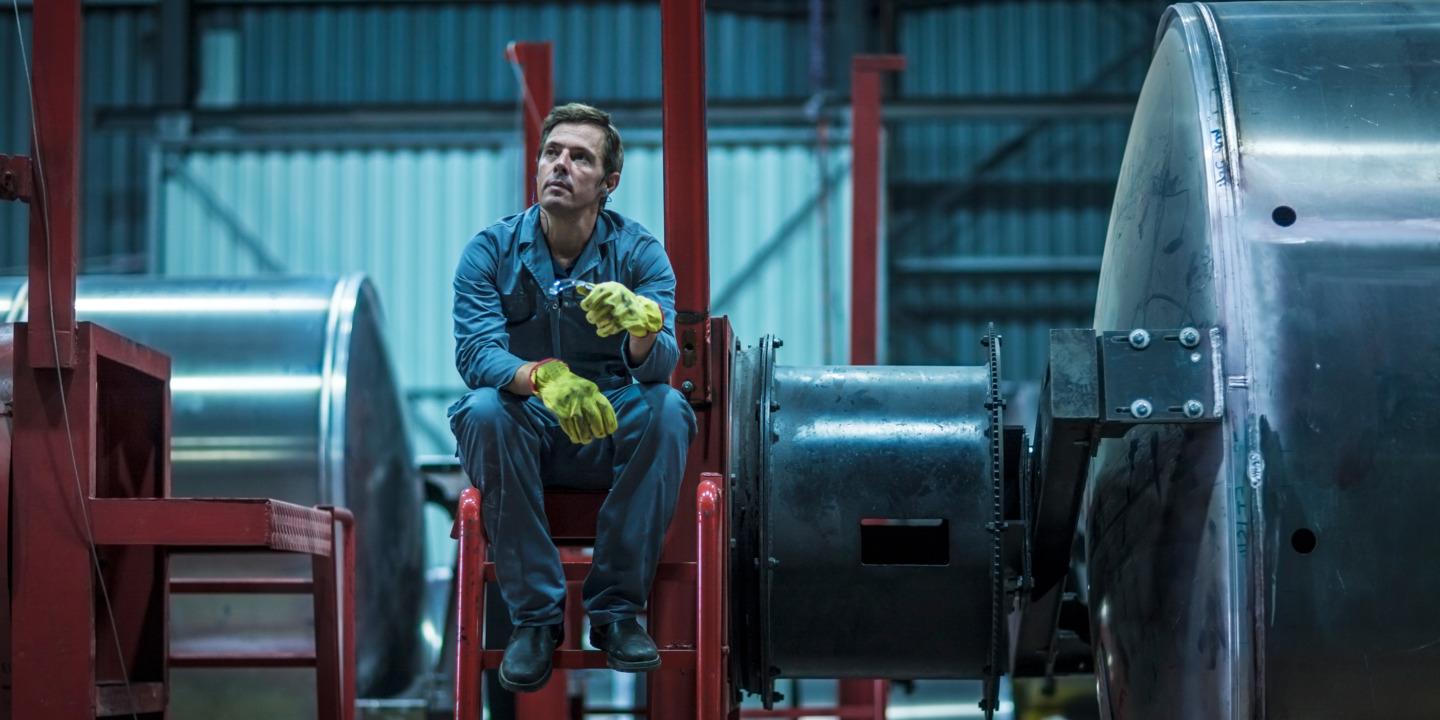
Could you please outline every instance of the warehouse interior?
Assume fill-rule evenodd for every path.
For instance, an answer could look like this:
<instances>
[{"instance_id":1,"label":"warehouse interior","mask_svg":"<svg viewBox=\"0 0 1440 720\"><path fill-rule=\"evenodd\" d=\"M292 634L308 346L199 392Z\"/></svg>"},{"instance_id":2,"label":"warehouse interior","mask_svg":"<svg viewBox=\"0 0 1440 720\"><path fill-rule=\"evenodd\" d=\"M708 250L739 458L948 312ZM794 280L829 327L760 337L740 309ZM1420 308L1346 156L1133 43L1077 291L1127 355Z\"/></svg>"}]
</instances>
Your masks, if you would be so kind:
<instances>
[{"instance_id":1,"label":"warehouse interior","mask_svg":"<svg viewBox=\"0 0 1440 720\"><path fill-rule=\"evenodd\" d=\"M91 413L124 429L80 432L81 456L135 458L127 443L161 441L154 479L115 496L279 499L321 513L327 550L264 554L192 547L146 553L101 499L78 547L84 593L99 596L89 650L64 658L114 686L83 701L54 701L20 670L47 618L7 617L1 718L56 703L53 717L234 718L456 718L531 719L727 717L1111 719L1255 717L1434 717L1440 698L1413 689L1440 665L1424 600L1440 583L1420 552L1435 535L1419 515L1435 444L1433 354L1440 342L1427 294L1440 284L1440 132L1423 121L1440 108L1440 13L1432 3L1172 3L1140 0L10 0L0 24L0 151L6 176L0 207L0 357L6 358L6 471L14 608L27 571L50 562L39 546L74 534L26 510L24 484L69 482L69 466L27 476L25 404L65 360L36 360L41 307L158 349L122 372L101 361ZM654 675L612 672L592 658L559 667L546 693L516 698L488 678L471 706L465 681L465 495L447 409L468 390L456 368L452 282L466 242L493 222L529 207L537 120L568 101L609 111L625 142L623 181L607 207L648 227L698 294L699 353L673 376L702 419L668 550L701 555L651 596L651 628L690 627L661 651L695 656ZM962 575L958 549L939 562L894 561L908 583L938 564L957 569L919 606L847 583L826 603L827 583L741 567L788 541L819 576L827 566L804 533L836 542L796 499L803 482L889 488L892 507L855 510L923 525L947 514L898 500L906 473L957 473L976 469L940 492L971 525L948 536L981 571ZM31 100L76 92L73 285L35 250L58 247L29 184L37 127L57 127ZM911 414L879 432L821 401L808 367L871 388ZM784 641L788 597L817 608L814 645ZM76 43L78 84L48 83L41 67L65 37ZM1102 399L1093 416L1063 416L1062 386L1073 380ZM784 443L829 422L851 434L805 456ZM483 664L494 660L498 591L482 582ZM1389 624L1369 619L1400 577L1414 590ZM924 442L930 402L955 408L935 426L985 429ZM257 670L235 659L263 645L288 658ZM741 502L753 496L771 513L752 537ZM928 632L974 647L910 650ZM1180 351L1173 363L1120 357L1162 346ZM97 549L96 532L131 536L113 556ZM1325 676L1333 690L1308 699L1302 687ZM719 521L706 519L706 492L720 492ZM326 699L325 672L336 672L339 700ZM721 569L705 574L709 533ZM749 636L749 612L771 624ZM799 406L814 422L785 425ZM63 432L79 421L45 414Z\"/></svg>"}]
</instances>

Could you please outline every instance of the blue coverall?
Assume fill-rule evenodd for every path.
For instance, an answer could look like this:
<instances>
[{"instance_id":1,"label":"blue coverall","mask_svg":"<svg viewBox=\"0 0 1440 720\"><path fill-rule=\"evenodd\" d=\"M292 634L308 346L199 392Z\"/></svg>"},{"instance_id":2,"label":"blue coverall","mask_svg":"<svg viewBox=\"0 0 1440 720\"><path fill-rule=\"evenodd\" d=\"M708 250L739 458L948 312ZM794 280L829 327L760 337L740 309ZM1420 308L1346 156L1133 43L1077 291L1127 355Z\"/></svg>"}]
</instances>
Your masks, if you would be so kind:
<instances>
[{"instance_id":1,"label":"blue coverall","mask_svg":"<svg viewBox=\"0 0 1440 720\"><path fill-rule=\"evenodd\" d=\"M645 606L668 526L676 506L688 447L695 434L695 416L682 394L665 384L679 356L674 331L674 275L661 243L640 225L610 210L601 210L591 238L570 269L569 277L596 283L614 280L661 305L665 325L647 358L635 366L624 348L629 333L600 338L571 291L554 298L546 294L555 279L550 252L538 223L538 205L501 220L473 237L464 249L454 278L454 325L457 369L471 390L448 410L462 465L482 495L482 513L502 593L516 627L562 623L565 586L560 556L549 536L542 495L544 485L610 489L599 514L592 567L581 592L593 626L634 617ZM611 435L580 446L570 441L539 397L516 395L504 390L522 364L551 357L565 361L573 372L596 383L615 409L619 429Z\"/></svg>"}]
</instances>

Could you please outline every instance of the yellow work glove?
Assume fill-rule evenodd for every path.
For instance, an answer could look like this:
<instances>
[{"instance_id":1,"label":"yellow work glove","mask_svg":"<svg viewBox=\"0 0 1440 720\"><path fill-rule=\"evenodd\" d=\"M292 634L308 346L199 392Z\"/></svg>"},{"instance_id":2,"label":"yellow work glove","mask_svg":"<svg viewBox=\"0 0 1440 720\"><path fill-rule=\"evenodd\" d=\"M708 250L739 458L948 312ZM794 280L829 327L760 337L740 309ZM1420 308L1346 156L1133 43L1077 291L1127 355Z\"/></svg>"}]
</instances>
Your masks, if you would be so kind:
<instances>
[{"instance_id":1,"label":"yellow work glove","mask_svg":"<svg viewBox=\"0 0 1440 720\"><path fill-rule=\"evenodd\" d=\"M663 327L663 313L659 305L654 301L636 294L619 282L605 282L597 284L586 293L580 307L587 312L586 319L596 327L598 335L606 337L625 331L641 337L657 332Z\"/></svg>"},{"instance_id":2,"label":"yellow work glove","mask_svg":"<svg viewBox=\"0 0 1440 720\"><path fill-rule=\"evenodd\" d=\"M607 436L618 428L613 406L593 382L573 374L564 362L552 358L542 361L531 370L530 381L535 394L558 417L561 427L573 442L584 445L593 439Z\"/></svg>"}]
</instances>

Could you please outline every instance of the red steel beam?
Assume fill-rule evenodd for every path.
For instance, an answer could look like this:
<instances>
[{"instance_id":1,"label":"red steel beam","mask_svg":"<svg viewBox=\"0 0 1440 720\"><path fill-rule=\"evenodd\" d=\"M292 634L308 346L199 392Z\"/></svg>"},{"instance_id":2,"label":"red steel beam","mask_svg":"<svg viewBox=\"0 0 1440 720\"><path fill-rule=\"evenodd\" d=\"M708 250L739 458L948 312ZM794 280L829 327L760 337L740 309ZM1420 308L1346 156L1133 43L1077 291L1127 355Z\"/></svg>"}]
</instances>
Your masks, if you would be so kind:
<instances>
[{"instance_id":1,"label":"red steel beam","mask_svg":"<svg viewBox=\"0 0 1440 720\"><path fill-rule=\"evenodd\" d=\"M676 277L676 330L682 356L671 381L695 405L711 403L713 390L709 370L709 314L710 300L704 10L703 0L662 0L662 97L664 161L664 216L666 245Z\"/></svg>"},{"instance_id":2,"label":"red steel beam","mask_svg":"<svg viewBox=\"0 0 1440 720\"><path fill-rule=\"evenodd\" d=\"M850 351L850 364L871 366L877 362L878 324L877 318L879 261L878 242L881 196L880 177L881 166L880 73L899 71L905 69L905 57L898 55L856 55L852 61L852 261Z\"/></svg>"},{"instance_id":3,"label":"red steel beam","mask_svg":"<svg viewBox=\"0 0 1440 720\"><path fill-rule=\"evenodd\" d=\"M35 201L30 204L29 261L30 313L28 363L33 367L75 367L75 294L78 257L81 142L82 27L81 0L48 0L34 4L32 21L34 110L35 122L32 152L36 174Z\"/></svg>"},{"instance_id":4,"label":"red steel beam","mask_svg":"<svg viewBox=\"0 0 1440 720\"><path fill-rule=\"evenodd\" d=\"M524 162L522 178L522 197L526 208L536 203L535 189L540 138L543 121L554 106L553 55L553 42L510 42L505 51L506 60L520 67L522 79L522 123L524 139Z\"/></svg>"}]
</instances>

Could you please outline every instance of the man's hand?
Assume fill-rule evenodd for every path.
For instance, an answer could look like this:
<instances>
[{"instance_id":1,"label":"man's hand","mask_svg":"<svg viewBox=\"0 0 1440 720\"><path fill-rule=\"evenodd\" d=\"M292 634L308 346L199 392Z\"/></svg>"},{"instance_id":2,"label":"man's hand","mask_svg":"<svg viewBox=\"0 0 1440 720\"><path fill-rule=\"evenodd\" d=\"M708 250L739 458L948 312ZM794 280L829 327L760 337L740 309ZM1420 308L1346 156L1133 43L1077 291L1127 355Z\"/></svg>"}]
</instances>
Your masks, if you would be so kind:
<instances>
[{"instance_id":1,"label":"man's hand","mask_svg":"<svg viewBox=\"0 0 1440 720\"><path fill-rule=\"evenodd\" d=\"M654 301L636 294L618 282L604 282L596 285L587 293L580 307L587 312L587 320L596 326L597 333L605 338L625 330L638 338L658 332L663 326L663 313L659 305Z\"/></svg>"},{"instance_id":2,"label":"man's hand","mask_svg":"<svg viewBox=\"0 0 1440 720\"><path fill-rule=\"evenodd\" d=\"M572 442L583 445L593 439L607 436L617 430L617 421L612 405L593 382L573 374L564 362L554 359L539 362L531 371L530 380L535 395L558 417L560 425Z\"/></svg>"}]
</instances>

